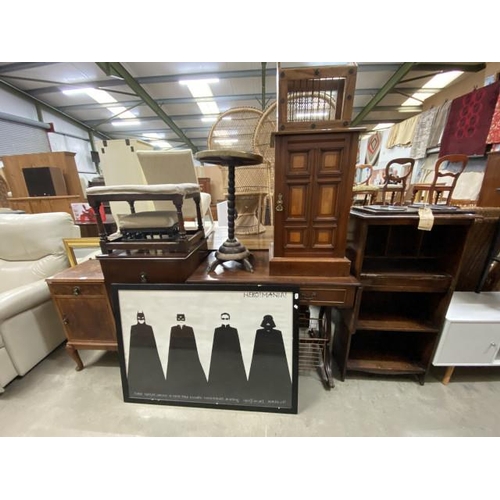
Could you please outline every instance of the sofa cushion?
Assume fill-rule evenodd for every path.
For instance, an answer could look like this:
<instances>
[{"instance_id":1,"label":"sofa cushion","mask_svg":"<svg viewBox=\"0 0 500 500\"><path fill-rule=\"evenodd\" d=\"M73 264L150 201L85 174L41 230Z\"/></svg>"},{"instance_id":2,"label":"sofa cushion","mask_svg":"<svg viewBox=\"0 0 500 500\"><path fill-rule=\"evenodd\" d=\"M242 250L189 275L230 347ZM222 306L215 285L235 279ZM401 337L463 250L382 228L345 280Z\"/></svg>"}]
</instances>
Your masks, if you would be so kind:
<instances>
[{"instance_id":1,"label":"sofa cushion","mask_svg":"<svg viewBox=\"0 0 500 500\"><path fill-rule=\"evenodd\" d=\"M0 293L11 290L18 287L23 286L53 275L67 268L69 264L65 253L58 255L49 255L39 260L29 261L8 261L0 259Z\"/></svg>"},{"instance_id":2,"label":"sofa cushion","mask_svg":"<svg viewBox=\"0 0 500 500\"><path fill-rule=\"evenodd\" d=\"M51 212L53 213L30 214L0 214L0 259L10 261L30 261L37 260L52 254L65 254L63 238L74 238L80 236L79 227L75 226L72 218L67 212Z\"/></svg>"},{"instance_id":3,"label":"sofa cushion","mask_svg":"<svg viewBox=\"0 0 500 500\"><path fill-rule=\"evenodd\" d=\"M64 238L75 238L80 236L80 231L69 214L64 212L57 212L53 213L31 214L0 214L0 293L50 276L68 267L68 263L63 241Z\"/></svg>"}]
</instances>

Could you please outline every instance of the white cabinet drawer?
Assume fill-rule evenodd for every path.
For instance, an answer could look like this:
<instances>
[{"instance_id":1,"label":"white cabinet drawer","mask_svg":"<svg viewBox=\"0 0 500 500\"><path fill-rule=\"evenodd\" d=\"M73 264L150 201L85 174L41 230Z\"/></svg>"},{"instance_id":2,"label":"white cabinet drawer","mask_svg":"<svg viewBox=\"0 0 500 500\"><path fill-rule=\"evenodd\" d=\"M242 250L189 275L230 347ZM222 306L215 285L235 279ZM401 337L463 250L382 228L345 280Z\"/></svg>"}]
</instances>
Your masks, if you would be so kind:
<instances>
[{"instance_id":1,"label":"white cabinet drawer","mask_svg":"<svg viewBox=\"0 0 500 500\"><path fill-rule=\"evenodd\" d=\"M500 323L464 322L458 322L446 320L440 340L434 357L433 364L437 366L442 365L449 365L453 366L464 365L490 365L494 362L500 347Z\"/></svg>"}]
</instances>

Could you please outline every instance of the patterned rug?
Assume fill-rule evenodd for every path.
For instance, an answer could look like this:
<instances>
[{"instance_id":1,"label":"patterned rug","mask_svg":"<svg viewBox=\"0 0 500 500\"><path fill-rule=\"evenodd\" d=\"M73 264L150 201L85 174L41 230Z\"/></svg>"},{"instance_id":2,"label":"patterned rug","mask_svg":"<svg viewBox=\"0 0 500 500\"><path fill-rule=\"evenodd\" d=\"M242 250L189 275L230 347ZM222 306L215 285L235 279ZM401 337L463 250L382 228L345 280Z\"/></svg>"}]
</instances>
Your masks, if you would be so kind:
<instances>
[{"instance_id":1,"label":"patterned rug","mask_svg":"<svg viewBox=\"0 0 500 500\"><path fill-rule=\"evenodd\" d=\"M486 142L500 88L500 81L490 85L477 89L452 101L447 121L441 142L440 156L451 154L484 155L486 147Z\"/></svg>"}]
</instances>

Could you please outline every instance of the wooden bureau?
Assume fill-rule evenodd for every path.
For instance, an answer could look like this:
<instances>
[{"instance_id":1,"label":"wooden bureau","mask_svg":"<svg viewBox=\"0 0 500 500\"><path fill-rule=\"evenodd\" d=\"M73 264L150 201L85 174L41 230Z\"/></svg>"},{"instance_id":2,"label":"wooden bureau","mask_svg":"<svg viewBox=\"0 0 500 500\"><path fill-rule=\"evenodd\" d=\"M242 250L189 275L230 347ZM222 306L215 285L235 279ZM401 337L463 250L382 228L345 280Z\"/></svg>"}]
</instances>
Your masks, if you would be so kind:
<instances>
[{"instance_id":1,"label":"wooden bureau","mask_svg":"<svg viewBox=\"0 0 500 500\"><path fill-rule=\"evenodd\" d=\"M64 327L67 338L66 350L77 364L77 370L81 370L83 365L77 349L90 349L117 350L116 332L113 313L109 299L101 266L102 261L93 259L61 272L47 280L53 299ZM184 283L191 284L209 284L218 283L222 286L226 284L292 284L300 287L299 303L303 306L319 306L325 310L325 342L331 339L331 307L343 309L346 315L353 310L358 300L360 283L354 276L343 277L275 276L269 274L269 251L262 250L252 250L254 273L248 273L236 264L226 264L224 273L207 273L207 268L214 258L213 254L203 261ZM325 354L324 378L327 385L333 387L330 352L328 348Z\"/></svg>"},{"instance_id":2,"label":"wooden bureau","mask_svg":"<svg viewBox=\"0 0 500 500\"><path fill-rule=\"evenodd\" d=\"M83 369L83 364L77 349L117 350L117 344L115 324L113 314L109 301L100 264L97 260L92 259L65 270L47 279L52 298L64 327L67 339L66 350L77 364L76 371Z\"/></svg>"}]
</instances>

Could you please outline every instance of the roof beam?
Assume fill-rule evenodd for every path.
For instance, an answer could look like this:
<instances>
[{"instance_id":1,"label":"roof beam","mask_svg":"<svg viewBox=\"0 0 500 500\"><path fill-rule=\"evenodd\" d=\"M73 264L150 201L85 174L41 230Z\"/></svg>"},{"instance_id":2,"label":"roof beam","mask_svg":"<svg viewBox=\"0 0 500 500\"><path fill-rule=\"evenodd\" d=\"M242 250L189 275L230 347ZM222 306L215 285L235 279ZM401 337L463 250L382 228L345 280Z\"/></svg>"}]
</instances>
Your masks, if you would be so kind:
<instances>
[{"instance_id":1,"label":"roof beam","mask_svg":"<svg viewBox=\"0 0 500 500\"><path fill-rule=\"evenodd\" d=\"M41 67L53 64L56 64L53 62L20 62L16 63L7 64L0 66L0 74L6 73L20 71L33 68Z\"/></svg>"},{"instance_id":2,"label":"roof beam","mask_svg":"<svg viewBox=\"0 0 500 500\"><path fill-rule=\"evenodd\" d=\"M262 74L262 70L258 69L256 70L243 70L215 72L207 72L167 75L159 75L135 78L136 82L141 85L161 83L176 83L180 80L202 79L213 78L223 79L236 78L247 78L256 77L261 78ZM58 92L62 90L74 88L76 83L69 84L60 82L62 83L59 85L36 88L29 91L34 95L48 93ZM124 83L119 79L113 78L105 80L99 80L91 82L83 82L79 84L96 88L120 86ZM104 66L100 68L107 74L109 70L108 64L117 64L115 63L95 63ZM266 76L275 76L277 69L266 69Z\"/></svg>"},{"instance_id":3,"label":"roof beam","mask_svg":"<svg viewBox=\"0 0 500 500\"><path fill-rule=\"evenodd\" d=\"M484 63L471 64L463 63L416 63L414 70L421 71L454 71L454 70L466 72L477 72L482 70L486 68L486 64Z\"/></svg>"},{"instance_id":4,"label":"roof beam","mask_svg":"<svg viewBox=\"0 0 500 500\"><path fill-rule=\"evenodd\" d=\"M159 118L167 124L173 132L174 132L191 148L194 153L199 150L175 123L163 110L157 103L125 68L120 62L101 63L97 62L96 64L105 72L111 70L118 76L123 79L128 86L157 114Z\"/></svg>"},{"instance_id":5,"label":"roof beam","mask_svg":"<svg viewBox=\"0 0 500 500\"><path fill-rule=\"evenodd\" d=\"M142 77L137 77L136 81L141 85L161 83L175 83L182 79L186 80L197 79L217 78L221 80L235 78L262 78L263 73L262 69L256 69L254 70L245 70L202 72L180 74L164 75L158 75ZM76 83L69 84L65 82L51 86L37 88L30 91L32 95L57 92L68 89L74 88L79 85L91 86L95 88L110 87L124 85L119 79L112 78L105 80L99 80L91 82L78 84ZM400 67L396 64L384 63L386 64L358 64L358 72L387 71L395 71ZM274 63L265 63L269 66L264 71L266 77L276 77L276 67ZM108 63L98 63L103 65L102 70L108 75L114 72Z\"/></svg>"},{"instance_id":6,"label":"roof beam","mask_svg":"<svg viewBox=\"0 0 500 500\"><path fill-rule=\"evenodd\" d=\"M400 81L413 67L415 63L411 62L405 62L400 67L384 85L363 109L351 122L351 126L355 126L359 124L376 106Z\"/></svg>"}]
</instances>

